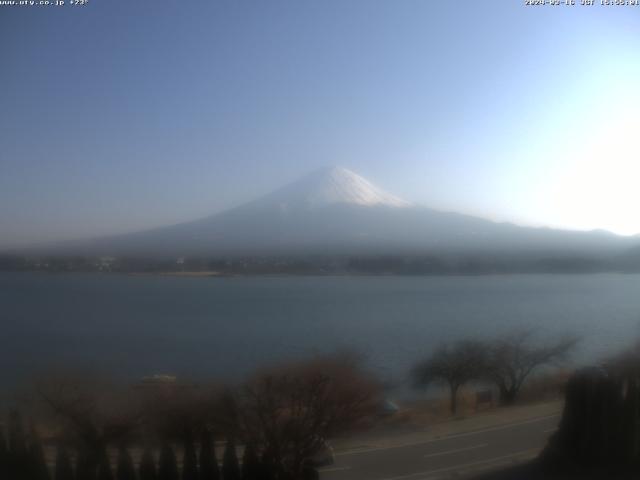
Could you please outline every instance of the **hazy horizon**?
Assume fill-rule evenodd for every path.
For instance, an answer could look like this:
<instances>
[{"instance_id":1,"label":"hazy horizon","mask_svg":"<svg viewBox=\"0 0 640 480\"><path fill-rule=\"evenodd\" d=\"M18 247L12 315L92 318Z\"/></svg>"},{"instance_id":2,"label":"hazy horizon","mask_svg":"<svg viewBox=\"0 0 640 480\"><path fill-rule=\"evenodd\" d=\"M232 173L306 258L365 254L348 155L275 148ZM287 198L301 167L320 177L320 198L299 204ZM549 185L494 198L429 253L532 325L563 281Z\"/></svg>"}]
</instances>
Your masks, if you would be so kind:
<instances>
[{"instance_id":1,"label":"hazy horizon","mask_svg":"<svg viewBox=\"0 0 640 480\"><path fill-rule=\"evenodd\" d=\"M632 7L533 8L506 1L459 4L412 2L362 2L330 2L314 5L290 1L243 4L224 3L157 6L126 2L93 2L81 8L4 8L0 20L0 56L5 67L0 93L2 145L0 167L0 248L131 232L198 219L250 201L325 165L343 165L399 197L420 205L524 225L579 230L602 229L629 236L640 232L638 179L640 142L634 132L639 102L640 53L637 49L640 21Z\"/></svg>"},{"instance_id":2,"label":"hazy horizon","mask_svg":"<svg viewBox=\"0 0 640 480\"><path fill-rule=\"evenodd\" d=\"M289 183L277 187L263 194L245 200L226 209L196 218L189 218L169 224L164 224L119 232L110 232L102 235L98 234L85 237L63 238L55 240L43 241L13 246L9 246L7 250L11 252L12 248L30 247L64 245L69 241L72 246L74 240L80 241L114 237L121 235L140 233L147 231L154 231L158 228L187 225L195 221L203 220L221 213L240 207L249 206L257 203L265 207L270 203L270 199L274 194L282 197L281 191L286 195L293 187L295 191L294 196L305 194L301 190L307 180L334 170L345 171L350 175L360 176L352 170L340 165L327 165L311 172ZM555 227L548 225L541 225L522 223L510 221L500 222L496 223L506 223L518 226L573 232L606 232L610 234L630 237L637 236L632 234L628 235L618 234L605 229L579 229L568 227ZM407 202L402 208L423 209L446 213L460 213L466 216L465 212L442 209L434 209L430 206L413 202L380 188L380 193L390 195L400 202ZM351 199L337 199L338 203L343 202L351 203ZM475 216L475 218L493 220L489 217ZM372 184L373 187L379 188L380 184ZM354 191L356 195L362 192ZM366 181L370 180L361 178ZM304 201L300 198L300 202Z\"/></svg>"}]
</instances>

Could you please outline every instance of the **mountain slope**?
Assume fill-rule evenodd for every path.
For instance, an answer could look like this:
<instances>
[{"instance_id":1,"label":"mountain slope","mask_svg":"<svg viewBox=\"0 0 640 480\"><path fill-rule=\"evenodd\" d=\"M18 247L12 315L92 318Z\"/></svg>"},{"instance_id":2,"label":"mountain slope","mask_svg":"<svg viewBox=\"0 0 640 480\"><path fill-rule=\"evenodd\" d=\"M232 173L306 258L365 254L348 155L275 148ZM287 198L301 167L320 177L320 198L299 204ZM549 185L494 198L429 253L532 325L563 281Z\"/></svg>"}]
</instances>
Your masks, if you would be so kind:
<instances>
[{"instance_id":1,"label":"mountain slope","mask_svg":"<svg viewBox=\"0 0 640 480\"><path fill-rule=\"evenodd\" d=\"M272 193L236 208L196 221L132 234L103 238L66 245L64 251L84 255L147 256L285 255L290 254L466 254L537 255L607 255L619 252L633 244L633 240L601 232L580 232L521 227L454 213L442 212L414 205L384 191L353 172L338 166L317 171Z\"/></svg>"}]
</instances>

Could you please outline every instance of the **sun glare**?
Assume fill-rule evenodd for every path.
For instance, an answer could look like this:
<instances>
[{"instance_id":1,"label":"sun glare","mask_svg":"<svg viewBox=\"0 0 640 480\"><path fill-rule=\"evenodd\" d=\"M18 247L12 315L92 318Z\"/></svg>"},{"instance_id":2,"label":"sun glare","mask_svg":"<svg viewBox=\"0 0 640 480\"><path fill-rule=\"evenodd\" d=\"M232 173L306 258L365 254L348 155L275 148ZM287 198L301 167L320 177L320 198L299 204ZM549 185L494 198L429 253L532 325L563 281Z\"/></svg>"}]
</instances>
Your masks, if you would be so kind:
<instances>
[{"instance_id":1,"label":"sun glare","mask_svg":"<svg viewBox=\"0 0 640 480\"><path fill-rule=\"evenodd\" d=\"M640 233L640 217L637 212L637 207L640 203L640 190L637 185L640 174L640 140L637 115L640 110L640 97L630 63L600 70L597 82L592 82L587 90L589 98L583 103L589 107L582 110L574 119L564 145L554 155L559 168L549 191L549 205L556 210L553 215L561 222L574 228L585 229L603 228L621 234L628 235ZM598 96L594 96L594 92L600 92Z\"/></svg>"}]
</instances>

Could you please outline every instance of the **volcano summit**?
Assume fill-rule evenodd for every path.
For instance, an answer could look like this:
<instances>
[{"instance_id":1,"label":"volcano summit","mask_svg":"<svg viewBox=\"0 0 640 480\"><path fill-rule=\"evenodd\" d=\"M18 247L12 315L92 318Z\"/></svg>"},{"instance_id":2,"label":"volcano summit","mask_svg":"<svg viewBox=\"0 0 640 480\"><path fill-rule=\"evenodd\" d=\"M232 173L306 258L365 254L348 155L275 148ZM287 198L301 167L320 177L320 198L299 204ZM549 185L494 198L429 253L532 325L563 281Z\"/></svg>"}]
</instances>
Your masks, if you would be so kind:
<instances>
[{"instance_id":1,"label":"volcano summit","mask_svg":"<svg viewBox=\"0 0 640 480\"><path fill-rule=\"evenodd\" d=\"M458 213L444 212L413 204L383 190L358 174L341 167L330 167L316 171L271 193L240 206L199 220L135 233L75 242L56 248L56 252L77 255L98 255L160 257L196 256L200 257L282 255L349 255L372 254L397 255L525 255L600 255L623 250L636 242L632 239L603 232L584 232L522 227L507 223L499 223Z\"/></svg>"}]
</instances>

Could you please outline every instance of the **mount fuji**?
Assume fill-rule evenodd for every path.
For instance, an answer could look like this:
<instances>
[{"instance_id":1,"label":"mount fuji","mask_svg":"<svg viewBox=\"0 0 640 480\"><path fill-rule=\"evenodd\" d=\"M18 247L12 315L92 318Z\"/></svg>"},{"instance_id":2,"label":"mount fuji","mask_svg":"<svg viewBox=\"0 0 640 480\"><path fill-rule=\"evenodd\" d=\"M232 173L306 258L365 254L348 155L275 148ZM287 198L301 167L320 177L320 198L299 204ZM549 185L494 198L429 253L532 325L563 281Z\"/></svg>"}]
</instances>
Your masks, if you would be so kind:
<instances>
[{"instance_id":1,"label":"mount fuji","mask_svg":"<svg viewBox=\"0 0 640 480\"><path fill-rule=\"evenodd\" d=\"M76 255L100 255L157 257L245 255L249 256L272 255L436 254L557 255L591 255L620 251L633 244L631 239L600 231L585 232L523 227L507 223L499 223L462 214L439 211L413 204L383 190L354 172L342 167L329 167L312 173L267 195L235 208L195 221L140 232L66 244L63 249Z\"/></svg>"},{"instance_id":2,"label":"mount fuji","mask_svg":"<svg viewBox=\"0 0 640 480\"><path fill-rule=\"evenodd\" d=\"M337 204L373 207L381 206L392 207L410 207L411 203L384 191L359 175L343 167L329 167L317 171L264 197L248 204L289 209L308 209L319 208Z\"/></svg>"}]
</instances>

